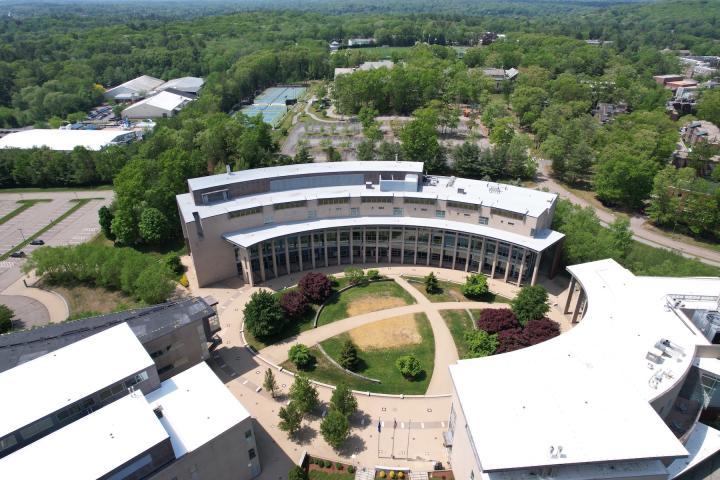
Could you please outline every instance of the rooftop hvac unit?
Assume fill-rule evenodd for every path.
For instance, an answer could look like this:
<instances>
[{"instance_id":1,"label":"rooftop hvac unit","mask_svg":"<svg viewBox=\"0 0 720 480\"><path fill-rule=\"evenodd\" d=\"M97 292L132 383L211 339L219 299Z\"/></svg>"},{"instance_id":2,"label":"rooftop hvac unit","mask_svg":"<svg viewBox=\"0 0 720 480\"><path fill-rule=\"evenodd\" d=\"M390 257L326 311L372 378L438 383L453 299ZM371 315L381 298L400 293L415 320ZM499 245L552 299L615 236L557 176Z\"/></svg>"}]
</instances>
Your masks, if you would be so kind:
<instances>
[{"instance_id":1,"label":"rooftop hvac unit","mask_svg":"<svg viewBox=\"0 0 720 480\"><path fill-rule=\"evenodd\" d=\"M372 182L365 182L366 189L373 189L373 185Z\"/></svg>"},{"instance_id":2,"label":"rooftop hvac unit","mask_svg":"<svg viewBox=\"0 0 720 480\"><path fill-rule=\"evenodd\" d=\"M465 194L466 192L464 188L458 188L457 191L458 194Z\"/></svg>"}]
</instances>

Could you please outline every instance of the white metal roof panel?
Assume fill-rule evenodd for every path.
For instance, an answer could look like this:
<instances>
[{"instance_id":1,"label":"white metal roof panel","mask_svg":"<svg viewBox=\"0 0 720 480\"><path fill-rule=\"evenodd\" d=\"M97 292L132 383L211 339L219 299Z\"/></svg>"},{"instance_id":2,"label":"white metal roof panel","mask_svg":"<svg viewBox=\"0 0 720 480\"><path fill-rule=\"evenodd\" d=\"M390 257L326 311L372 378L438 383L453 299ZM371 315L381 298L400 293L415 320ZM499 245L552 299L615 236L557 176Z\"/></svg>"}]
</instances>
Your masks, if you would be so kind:
<instances>
[{"instance_id":1,"label":"white metal roof panel","mask_svg":"<svg viewBox=\"0 0 720 480\"><path fill-rule=\"evenodd\" d=\"M27 149L47 147L52 150L63 151L71 151L76 147L80 146L93 151L97 151L110 144L118 138L132 132L121 130L104 129L100 130L71 130L49 129L31 129L12 133L0 138L0 148L10 148Z\"/></svg>"}]
</instances>

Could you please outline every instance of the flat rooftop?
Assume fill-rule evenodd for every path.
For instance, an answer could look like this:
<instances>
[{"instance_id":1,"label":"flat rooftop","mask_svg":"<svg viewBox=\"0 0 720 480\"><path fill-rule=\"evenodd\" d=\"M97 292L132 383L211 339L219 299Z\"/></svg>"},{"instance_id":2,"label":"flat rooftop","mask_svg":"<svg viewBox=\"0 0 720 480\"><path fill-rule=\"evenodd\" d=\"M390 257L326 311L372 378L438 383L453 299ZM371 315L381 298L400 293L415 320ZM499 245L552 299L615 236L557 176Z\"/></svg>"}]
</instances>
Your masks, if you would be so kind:
<instances>
[{"instance_id":1,"label":"flat rooftop","mask_svg":"<svg viewBox=\"0 0 720 480\"><path fill-rule=\"evenodd\" d=\"M567 267L588 295L588 310L581 322L572 330L544 343L517 351L489 357L460 361L449 369L481 463L487 472L542 466L678 458L687 456L687 451L648 402L676 387L692 364L695 347L710 343L680 312L668 307L668 297L674 294L716 296L720 288L720 278L702 278L637 277L611 259ZM667 339L677 347L663 363L650 369L646 355L661 339ZM563 446L562 455L550 455L551 447Z\"/></svg>"},{"instance_id":2,"label":"flat rooftop","mask_svg":"<svg viewBox=\"0 0 720 480\"><path fill-rule=\"evenodd\" d=\"M177 458L200 447L249 417L249 413L228 390L207 364L203 362L163 382L160 388L148 394L147 399L153 409L161 407L163 417L159 420L169 433L175 455Z\"/></svg>"},{"instance_id":3,"label":"flat rooftop","mask_svg":"<svg viewBox=\"0 0 720 480\"><path fill-rule=\"evenodd\" d=\"M1 415L0 420L0 437L12 432L127 377L154 366L152 360L128 325L123 323L0 373L0 392L4 392L2 407L13 415Z\"/></svg>"},{"instance_id":4,"label":"flat rooftop","mask_svg":"<svg viewBox=\"0 0 720 480\"><path fill-rule=\"evenodd\" d=\"M0 460L0 479L59 479L92 480L100 478L170 437L141 393L136 391L62 428L5 457Z\"/></svg>"},{"instance_id":5,"label":"flat rooftop","mask_svg":"<svg viewBox=\"0 0 720 480\"><path fill-rule=\"evenodd\" d=\"M215 310L201 298L196 297L157 305L145 308L130 310L93 317L0 335L0 373L31 360L122 323L127 323L140 342L144 343L167 334L175 329L214 314Z\"/></svg>"},{"instance_id":6,"label":"flat rooftop","mask_svg":"<svg viewBox=\"0 0 720 480\"><path fill-rule=\"evenodd\" d=\"M191 191L262 179L271 179L288 176L357 172L375 172L379 171L421 173L423 172L423 163L421 162L350 161L344 162L309 163L252 169L189 179L188 184Z\"/></svg>"},{"instance_id":7,"label":"flat rooftop","mask_svg":"<svg viewBox=\"0 0 720 480\"><path fill-rule=\"evenodd\" d=\"M224 238L234 244L246 248L260 242L281 236L297 234L306 231L329 228L343 228L375 225L384 226L406 226L410 227L444 229L485 236L523 246L537 252L542 251L549 247L564 237L561 233L548 229L537 232L535 237L526 236L486 226L436 218L403 217L381 216L369 217L337 217L322 219L306 220L295 222L266 224L262 226L224 234Z\"/></svg>"},{"instance_id":8,"label":"flat rooftop","mask_svg":"<svg viewBox=\"0 0 720 480\"><path fill-rule=\"evenodd\" d=\"M431 176L428 183L422 186L419 192L381 191L379 185L375 185L373 189L367 189L365 185L356 185L325 187L271 192L240 197L228 201L205 205L196 205L192 193L177 195L177 201L185 222L189 223L193 221L193 212L197 212L201 218L207 218L237 210L261 206L267 206L292 201L339 197L358 198L364 196L392 196L400 198L410 197L448 200L497 208L534 217L539 216L554 205L557 195L552 193L493 182L451 177ZM335 162L337 163L315 164L310 165L339 165L352 162Z\"/></svg>"},{"instance_id":9,"label":"flat rooftop","mask_svg":"<svg viewBox=\"0 0 720 480\"><path fill-rule=\"evenodd\" d=\"M71 130L49 129L31 129L12 133L0 138L0 149L5 148L30 149L46 147L51 150L62 151L71 151L76 147L83 147L88 150L97 151L116 141L117 137L133 133L132 131L107 129L97 130Z\"/></svg>"}]
</instances>

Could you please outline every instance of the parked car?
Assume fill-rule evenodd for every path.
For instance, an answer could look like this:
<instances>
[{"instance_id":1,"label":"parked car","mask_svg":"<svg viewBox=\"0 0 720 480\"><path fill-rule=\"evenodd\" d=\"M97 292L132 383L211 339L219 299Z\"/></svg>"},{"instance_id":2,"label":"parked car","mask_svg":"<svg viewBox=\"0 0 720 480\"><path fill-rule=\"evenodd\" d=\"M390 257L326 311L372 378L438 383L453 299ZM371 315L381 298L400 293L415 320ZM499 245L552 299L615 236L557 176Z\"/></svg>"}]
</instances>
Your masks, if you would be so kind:
<instances>
[{"instance_id":1,"label":"parked car","mask_svg":"<svg viewBox=\"0 0 720 480\"><path fill-rule=\"evenodd\" d=\"M39 239L35 239L30 242L30 245L44 245L45 243L43 240Z\"/></svg>"},{"instance_id":2,"label":"parked car","mask_svg":"<svg viewBox=\"0 0 720 480\"><path fill-rule=\"evenodd\" d=\"M10 254L10 257L15 258L22 258L26 257L26 254L23 252L25 251L18 251Z\"/></svg>"}]
</instances>

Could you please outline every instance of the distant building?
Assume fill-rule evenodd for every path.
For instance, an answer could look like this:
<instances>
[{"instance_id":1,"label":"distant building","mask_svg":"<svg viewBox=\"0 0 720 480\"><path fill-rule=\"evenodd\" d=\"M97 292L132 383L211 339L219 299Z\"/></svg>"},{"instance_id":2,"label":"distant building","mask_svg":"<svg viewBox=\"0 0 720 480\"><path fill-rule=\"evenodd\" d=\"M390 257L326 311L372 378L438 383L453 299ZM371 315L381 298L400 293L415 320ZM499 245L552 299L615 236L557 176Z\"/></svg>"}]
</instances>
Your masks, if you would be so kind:
<instances>
[{"instance_id":1,"label":"distant building","mask_svg":"<svg viewBox=\"0 0 720 480\"><path fill-rule=\"evenodd\" d=\"M341 45L340 43L336 41L332 41L329 45L329 48L331 52L335 52L339 50Z\"/></svg>"},{"instance_id":2,"label":"distant building","mask_svg":"<svg viewBox=\"0 0 720 480\"><path fill-rule=\"evenodd\" d=\"M215 343L214 335L220 330L214 299L191 298L144 308L112 313L83 319L0 335L0 373L31 360L123 323L127 323L131 329L155 363L161 380L165 379L210 358L209 351Z\"/></svg>"},{"instance_id":3,"label":"distant building","mask_svg":"<svg viewBox=\"0 0 720 480\"><path fill-rule=\"evenodd\" d=\"M593 113L600 123L604 124L608 123L613 120L615 116L627 113L628 109L627 105L624 103L613 104L609 103L598 103Z\"/></svg>"},{"instance_id":4,"label":"distant building","mask_svg":"<svg viewBox=\"0 0 720 480\"><path fill-rule=\"evenodd\" d=\"M664 84L665 88L669 89L674 91L680 88L685 88L685 89L693 87L697 87L699 81L691 79L684 79L680 80L674 81L669 81Z\"/></svg>"},{"instance_id":5,"label":"distant building","mask_svg":"<svg viewBox=\"0 0 720 480\"><path fill-rule=\"evenodd\" d=\"M136 101L143 98L156 89L165 83L163 80L143 74L142 76L135 78L115 87L108 89L105 93L105 99L112 101Z\"/></svg>"},{"instance_id":6,"label":"distant building","mask_svg":"<svg viewBox=\"0 0 720 480\"><path fill-rule=\"evenodd\" d=\"M688 69L685 74L691 77L713 75L717 73L720 65L720 57L714 56L691 56L680 56L679 61L689 68Z\"/></svg>"},{"instance_id":7,"label":"distant building","mask_svg":"<svg viewBox=\"0 0 720 480\"><path fill-rule=\"evenodd\" d=\"M22 149L45 148L57 151L71 151L77 147L82 147L88 150L97 151L108 146L129 143L139 138L137 132L117 129L86 130L43 129L30 129L7 134L0 139L0 149Z\"/></svg>"},{"instance_id":8,"label":"distant building","mask_svg":"<svg viewBox=\"0 0 720 480\"><path fill-rule=\"evenodd\" d=\"M497 33L493 32L484 32L480 38L478 43L481 45L489 45L498 40L499 36Z\"/></svg>"},{"instance_id":9,"label":"distant building","mask_svg":"<svg viewBox=\"0 0 720 480\"><path fill-rule=\"evenodd\" d=\"M349 48L365 47L373 45L375 42L375 38L352 38L347 40L347 44Z\"/></svg>"},{"instance_id":10,"label":"distant building","mask_svg":"<svg viewBox=\"0 0 720 480\"><path fill-rule=\"evenodd\" d=\"M602 40L598 39L587 39L589 40L585 40L585 43L589 45L594 46L612 45L613 41Z\"/></svg>"},{"instance_id":11,"label":"distant building","mask_svg":"<svg viewBox=\"0 0 720 480\"><path fill-rule=\"evenodd\" d=\"M392 69L394 66L394 62L390 60L384 60L380 61L373 61L365 62L358 67L348 68L335 68L334 75L334 79L341 75L351 74L359 70L362 71L367 71L382 68Z\"/></svg>"},{"instance_id":12,"label":"distant building","mask_svg":"<svg viewBox=\"0 0 720 480\"><path fill-rule=\"evenodd\" d=\"M689 155L692 151L693 147L702 142L718 147L720 153L720 128L711 122L705 121L693 121L684 126L681 130L681 134L683 142L679 143L679 148L673 153L672 162L675 167L682 168L689 166ZM701 165L692 165L697 168L700 176L709 177L720 162L720 155L713 155Z\"/></svg>"},{"instance_id":13,"label":"distant building","mask_svg":"<svg viewBox=\"0 0 720 480\"><path fill-rule=\"evenodd\" d=\"M494 90L499 92L502 88L503 84L509 81L513 81L517 76L519 72L517 69L513 68L506 70L498 68L482 68L482 73L486 76L490 77L495 83Z\"/></svg>"},{"instance_id":14,"label":"distant building","mask_svg":"<svg viewBox=\"0 0 720 480\"><path fill-rule=\"evenodd\" d=\"M665 86L668 82L679 81L684 79L684 75L674 74L667 74L663 75L657 75L652 78L660 85Z\"/></svg>"},{"instance_id":15,"label":"distant building","mask_svg":"<svg viewBox=\"0 0 720 480\"><path fill-rule=\"evenodd\" d=\"M192 99L185 95L178 94L167 91L163 91L159 93L131 105L124 109L121 113L122 118L134 119L161 118L173 117L183 109Z\"/></svg>"},{"instance_id":16,"label":"distant building","mask_svg":"<svg viewBox=\"0 0 720 480\"><path fill-rule=\"evenodd\" d=\"M155 89L156 92L167 91L183 92L188 94L192 94L196 96L204 84L204 79L197 77L183 77L169 80Z\"/></svg>"},{"instance_id":17,"label":"distant building","mask_svg":"<svg viewBox=\"0 0 720 480\"><path fill-rule=\"evenodd\" d=\"M0 416L0 478L115 479L148 479L152 480L205 478L248 480L260 474L260 464L251 416L205 363L201 363L161 383L154 363L127 324L120 324L0 373L0 387L4 393L3 405L14 414Z\"/></svg>"}]
</instances>

